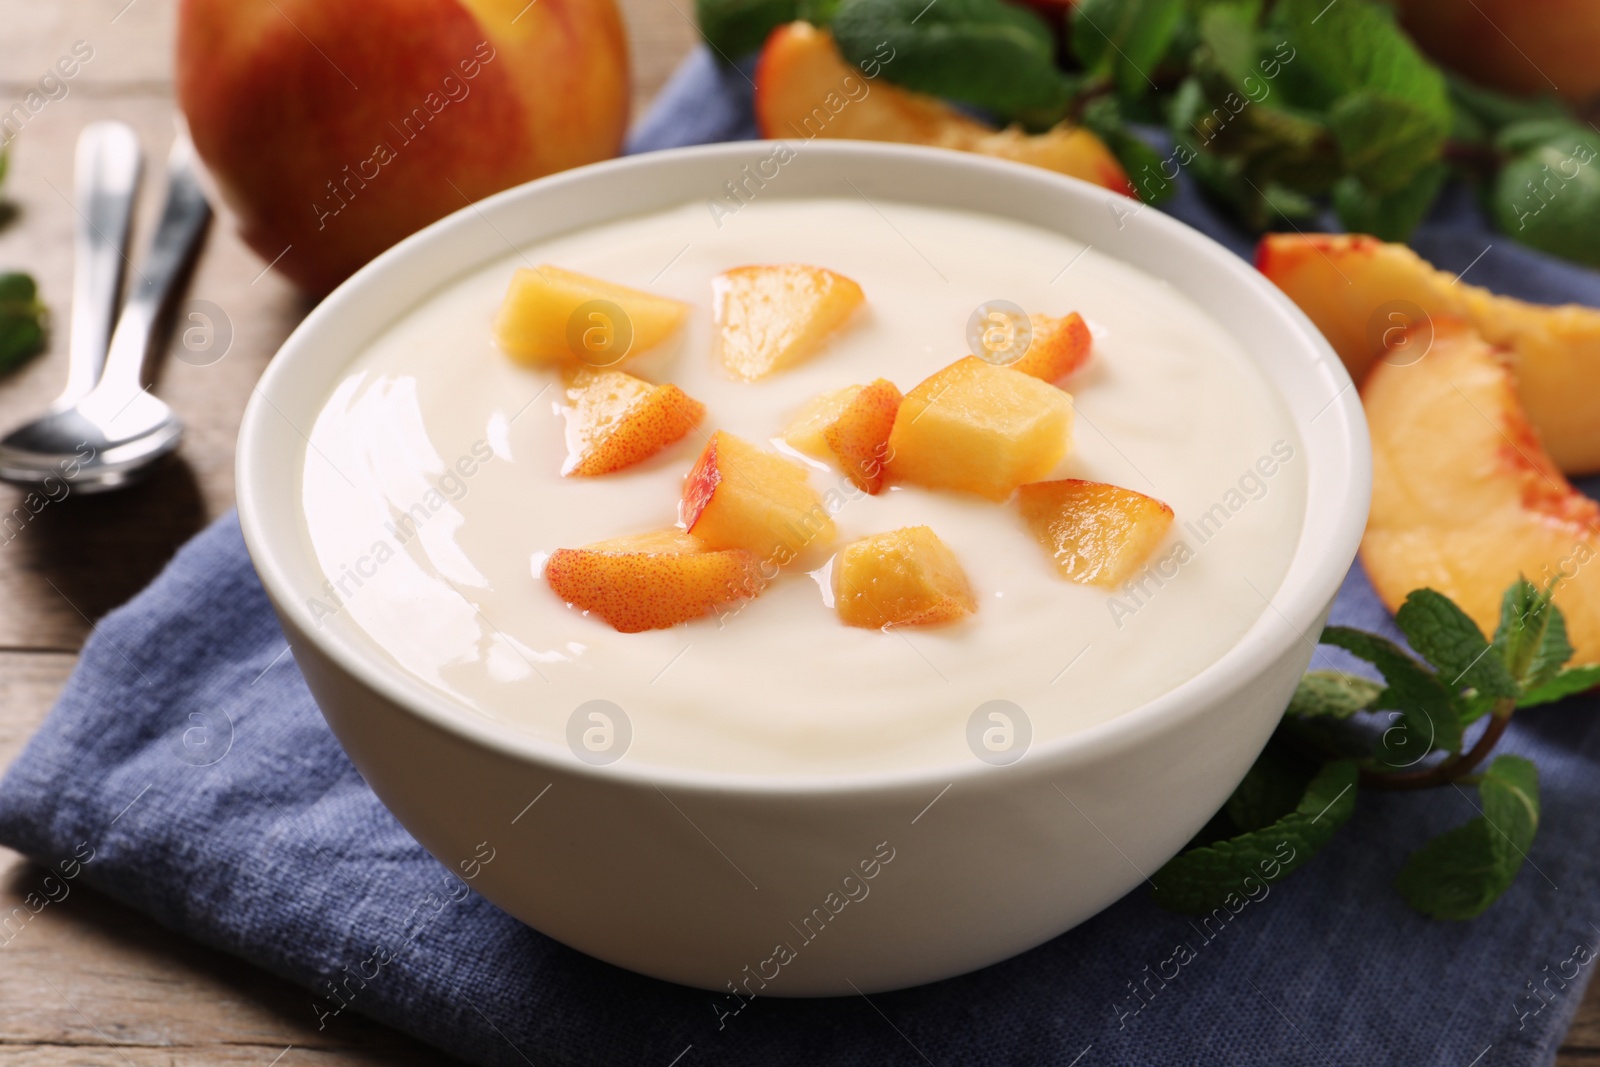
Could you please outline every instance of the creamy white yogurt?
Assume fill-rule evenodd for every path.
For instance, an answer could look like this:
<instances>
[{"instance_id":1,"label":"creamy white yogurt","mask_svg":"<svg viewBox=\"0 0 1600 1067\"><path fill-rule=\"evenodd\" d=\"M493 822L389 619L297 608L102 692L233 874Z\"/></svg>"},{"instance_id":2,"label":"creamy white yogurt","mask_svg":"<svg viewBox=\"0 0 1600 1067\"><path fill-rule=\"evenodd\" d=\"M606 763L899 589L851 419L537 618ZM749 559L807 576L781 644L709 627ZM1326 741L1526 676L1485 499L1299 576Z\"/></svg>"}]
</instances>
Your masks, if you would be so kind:
<instances>
[{"instance_id":1,"label":"creamy white yogurt","mask_svg":"<svg viewBox=\"0 0 1600 1067\"><path fill-rule=\"evenodd\" d=\"M304 593L326 626L352 622L384 656L477 713L562 744L574 709L592 699L615 702L632 727L628 762L770 775L838 774L972 762L967 721L986 701L1009 700L1026 712L1035 745L1112 718L1174 688L1235 646L1283 578L1301 527L1306 479L1300 444L1283 404L1226 331L1165 283L1052 232L992 217L888 202L767 199L716 221L697 203L541 242L442 289L355 356L308 436L302 491L306 531L329 585ZM548 552L674 523L683 476L714 428L760 442L778 438L794 411L815 393L884 376L905 389L964 354L971 311L996 297L1051 315L1080 310L1094 331L1094 365L1069 383L1077 411L1073 449L1055 476L1105 480L1157 496L1175 508L1176 524L1135 588L1109 592L1060 579L1012 505L901 486L868 498L833 469L813 461L812 483L834 507L839 543L900 526L926 523L957 553L979 598L979 612L962 623L934 629L873 633L840 624L821 583L796 570L731 615L641 634L620 634L560 602L538 575ZM489 325L515 268L543 261L683 300L693 308L679 342L623 368L650 380L674 382L708 407L702 429L641 465L599 478L565 478L564 392L555 373L516 366L493 346ZM862 284L867 311L811 361L756 383L734 382L712 356L711 277L734 265L793 261L826 266Z\"/></svg>"}]
</instances>

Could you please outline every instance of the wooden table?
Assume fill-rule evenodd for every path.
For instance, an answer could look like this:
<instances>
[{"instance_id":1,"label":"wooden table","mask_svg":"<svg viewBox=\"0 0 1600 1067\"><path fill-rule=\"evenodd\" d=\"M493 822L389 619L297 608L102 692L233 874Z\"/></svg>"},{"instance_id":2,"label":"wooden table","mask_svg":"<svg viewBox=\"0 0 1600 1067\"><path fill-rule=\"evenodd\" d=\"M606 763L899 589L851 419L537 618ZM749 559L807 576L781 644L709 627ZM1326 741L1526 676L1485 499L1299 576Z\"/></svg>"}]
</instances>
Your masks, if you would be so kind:
<instances>
[{"instance_id":1,"label":"wooden table","mask_svg":"<svg viewBox=\"0 0 1600 1067\"><path fill-rule=\"evenodd\" d=\"M251 387L275 350L309 305L240 244L225 224L216 227L189 294L221 306L233 325L234 343L225 358L206 367L168 361L159 391L189 425L180 457L139 492L63 500L44 509L13 539L0 532L0 764L7 764L48 712L95 620L145 586L182 542L232 505L234 435ZM329 1065L441 1063L439 1054L393 1031L346 1014L319 1032L306 993L242 962L198 946L80 885L67 900L40 913L0 954L0 1060L19 1065L325 1064ZM0 231L0 267L31 270L61 324L46 355L0 385L0 426L8 426L42 408L63 382L74 214L70 203L73 147L79 129L96 118L119 118L138 129L155 175L173 131L172 62L175 0L0 0L0 105L9 109L76 40L95 49L65 98L50 103L29 122L15 149L6 191L19 214ZM637 115L694 41L688 0L621 0L633 47ZM1584 1004L1557 1062L1564 1065L1600 1064L1600 990L1599 986ZM0 915L18 905L44 874L17 855L0 850ZM149 234L160 190L147 181L137 232ZM0 486L0 517L17 507L21 495Z\"/></svg>"}]
</instances>

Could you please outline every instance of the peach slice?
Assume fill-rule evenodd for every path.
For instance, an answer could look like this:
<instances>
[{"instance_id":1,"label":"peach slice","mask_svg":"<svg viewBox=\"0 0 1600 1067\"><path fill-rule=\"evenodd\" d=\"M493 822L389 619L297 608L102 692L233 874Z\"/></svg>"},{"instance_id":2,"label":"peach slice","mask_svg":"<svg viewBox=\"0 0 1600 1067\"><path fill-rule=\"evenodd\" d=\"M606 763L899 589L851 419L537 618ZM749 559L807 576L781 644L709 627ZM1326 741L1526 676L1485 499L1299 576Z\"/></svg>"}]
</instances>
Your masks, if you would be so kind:
<instances>
[{"instance_id":1,"label":"peach slice","mask_svg":"<svg viewBox=\"0 0 1600 1067\"><path fill-rule=\"evenodd\" d=\"M882 78L870 80L841 57L829 33L802 21L773 30L761 54L755 76L755 109L761 136L776 139L840 138L928 145L978 153L1034 165L1089 182L1124 195L1134 195L1126 173L1106 145L1090 131L1064 124L1032 137L1013 127L997 131L970 118L939 99L892 85Z\"/></svg>"},{"instance_id":2,"label":"peach slice","mask_svg":"<svg viewBox=\"0 0 1600 1067\"><path fill-rule=\"evenodd\" d=\"M736 267L713 278L713 310L722 361L735 376L750 382L811 356L852 314L865 298L859 285L847 277L822 268L797 264Z\"/></svg>"},{"instance_id":3,"label":"peach slice","mask_svg":"<svg viewBox=\"0 0 1600 1067\"><path fill-rule=\"evenodd\" d=\"M1299 305L1334 346L1358 384L1376 361L1406 337L1419 348L1427 347L1426 335L1406 333L1419 309L1425 316L1462 318L1492 344L1508 349L1526 413L1542 435L1547 450L1561 470L1581 474L1600 471L1600 339L1600 310L1576 305L1537 306L1456 281L1455 276L1435 269L1408 248L1360 235L1276 234L1264 237L1257 250L1257 267ZM1388 362L1408 362L1415 354L1397 351Z\"/></svg>"},{"instance_id":4,"label":"peach slice","mask_svg":"<svg viewBox=\"0 0 1600 1067\"><path fill-rule=\"evenodd\" d=\"M1067 479L1022 485L1018 498L1023 518L1064 577L1080 583L1112 587L1122 584L1148 559L1166 535L1174 518L1172 509L1162 501L1131 490L1104 483L1075 479Z\"/></svg>"},{"instance_id":5,"label":"peach slice","mask_svg":"<svg viewBox=\"0 0 1600 1067\"><path fill-rule=\"evenodd\" d=\"M1033 338L1023 357L1007 365L1012 369L1049 382L1056 382L1079 370L1089 359L1092 338L1087 325L1079 313L1073 312L1063 317L1054 317L1038 314L1029 315Z\"/></svg>"},{"instance_id":6,"label":"peach slice","mask_svg":"<svg viewBox=\"0 0 1600 1067\"><path fill-rule=\"evenodd\" d=\"M573 377L567 393L573 404L567 411L569 456L563 475L597 475L613 472L648 458L684 437L704 417L705 407L672 384L655 385L621 372L580 371Z\"/></svg>"},{"instance_id":7,"label":"peach slice","mask_svg":"<svg viewBox=\"0 0 1600 1067\"><path fill-rule=\"evenodd\" d=\"M1540 587L1559 575L1555 600L1563 609L1577 662L1600 662L1600 566L1584 566L1600 554L1600 507L1569 485L1543 448L1520 403L1512 356L1491 346L1459 320L1436 318L1432 348L1412 364L1378 363L1367 380L1363 393L1373 446L1375 492L1360 554L1375 590L1391 610L1397 609L1409 591L1426 585L1452 598L1487 633L1496 627L1503 590L1521 574Z\"/></svg>"},{"instance_id":8,"label":"peach slice","mask_svg":"<svg viewBox=\"0 0 1600 1067\"><path fill-rule=\"evenodd\" d=\"M933 374L909 392L900 407L888 443L889 477L929 487L970 492L998 501L1006 499L1020 485L1045 478L1068 452L1073 416L1071 395L1030 375L969 356Z\"/></svg>"},{"instance_id":9,"label":"peach slice","mask_svg":"<svg viewBox=\"0 0 1600 1067\"><path fill-rule=\"evenodd\" d=\"M913 526L866 537L845 547L835 562L834 604L842 621L849 625L874 629L902 625L933 625L952 621L977 611L977 604L969 582L954 553L926 526Z\"/></svg>"},{"instance_id":10,"label":"peach slice","mask_svg":"<svg viewBox=\"0 0 1600 1067\"><path fill-rule=\"evenodd\" d=\"M785 433L785 440L798 450L819 459L836 458L850 481L873 496L882 490L888 453L888 439L903 396L893 383L880 378L865 386L852 386L822 394L811 401L802 409Z\"/></svg>"},{"instance_id":11,"label":"peach slice","mask_svg":"<svg viewBox=\"0 0 1600 1067\"><path fill-rule=\"evenodd\" d=\"M551 589L568 604L596 615L621 633L667 628L703 616L719 606L757 595L764 585L756 556L738 549L712 550L698 539L676 528L670 528L600 542L577 549L559 549L550 555L544 576Z\"/></svg>"},{"instance_id":12,"label":"peach slice","mask_svg":"<svg viewBox=\"0 0 1600 1067\"><path fill-rule=\"evenodd\" d=\"M720 429L714 433L686 479L682 504L682 519L689 532L716 549L742 549L782 567L812 543L827 544L835 535L835 526L823 503L809 485L806 468Z\"/></svg>"},{"instance_id":13,"label":"peach slice","mask_svg":"<svg viewBox=\"0 0 1600 1067\"><path fill-rule=\"evenodd\" d=\"M820 460L829 460L833 454L825 436L827 428L833 425L865 387L860 385L853 385L819 394L801 407L784 432L784 440L792 447L804 454Z\"/></svg>"},{"instance_id":14,"label":"peach slice","mask_svg":"<svg viewBox=\"0 0 1600 1067\"><path fill-rule=\"evenodd\" d=\"M493 325L495 343L519 362L533 365L576 361L595 366L609 366L626 357L656 347L678 330L689 308L681 302L544 264L535 268L517 269Z\"/></svg>"},{"instance_id":15,"label":"peach slice","mask_svg":"<svg viewBox=\"0 0 1600 1067\"><path fill-rule=\"evenodd\" d=\"M833 422L824 429L825 441L852 482L870 495L877 495L883 487L889 448L888 443L903 396L892 382L879 378L862 388Z\"/></svg>"}]
</instances>

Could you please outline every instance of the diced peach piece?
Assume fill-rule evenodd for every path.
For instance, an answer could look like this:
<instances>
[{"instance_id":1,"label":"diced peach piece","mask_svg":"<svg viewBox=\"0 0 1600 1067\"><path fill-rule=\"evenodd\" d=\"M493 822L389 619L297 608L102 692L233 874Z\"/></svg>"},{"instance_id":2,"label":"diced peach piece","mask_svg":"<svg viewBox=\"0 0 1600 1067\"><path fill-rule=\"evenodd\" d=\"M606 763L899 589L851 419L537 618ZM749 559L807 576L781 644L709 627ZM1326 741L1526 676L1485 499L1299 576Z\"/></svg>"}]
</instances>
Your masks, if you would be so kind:
<instances>
[{"instance_id":1,"label":"diced peach piece","mask_svg":"<svg viewBox=\"0 0 1600 1067\"><path fill-rule=\"evenodd\" d=\"M1062 317L1053 317L1040 314L1029 315L1033 336L1028 349L1021 358L1007 365L1012 369L1049 382L1059 381L1081 368L1088 361L1092 340L1088 326L1077 311Z\"/></svg>"},{"instance_id":2,"label":"diced peach piece","mask_svg":"<svg viewBox=\"0 0 1600 1067\"><path fill-rule=\"evenodd\" d=\"M1018 498L1023 518L1063 576L1077 582L1110 587L1121 585L1148 559L1166 535L1174 518L1172 509L1163 502L1136 491L1094 481L1067 479L1022 485Z\"/></svg>"},{"instance_id":3,"label":"diced peach piece","mask_svg":"<svg viewBox=\"0 0 1600 1067\"><path fill-rule=\"evenodd\" d=\"M953 621L976 611L977 604L969 582L954 553L926 526L913 526L867 537L847 545L835 560L835 606L842 621L849 625L874 629L902 625L933 625Z\"/></svg>"},{"instance_id":4,"label":"diced peach piece","mask_svg":"<svg viewBox=\"0 0 1600 1067\"><path fill-rule=\"evenodd\" d=\"M784 433L784 440L791 446L804 454L820 460L831 459L832 453L825 436L826 429L835 423L864 387L858 384L820 394L806 403L793 418Z\"/></svg>"},{"instance_id":5,"label":"diced peach piece","mask_svg":"<svg viewBox=\"0 0 1600 1067\"><path fill-rule=\"evenodd\" d=\"M1553 601L1563 609L1576 663L1600 663L1600 563L1600 506L1573 487L1556 467L1522 407L1510 353L1492 346L1459 320L1435 317L1432 348L1413 363L1377 363L1365 383L1363 395L1373 446L1373 500L1360 554L1375 591L1392 611L1412 589L1427 586L1452 598L1487 633L1496 628L1503 590L1521 575L1540 587L1559 577Z\"/></svg>"},{"instance_id":6,"label":"diced peach piece","mask_svg":"<svg viewBox=\"0 0 1600 1067\"><path fill-rule=\"evenodd\" d=\"M996 500L1005 500L1020 485L1045 478L1069 451L1073 413L1070 395L1038 378L970 356L935 373L905 395L889 438L889 478L929 487L970 492Z\"/></svg>"},{"instance_id":7,"label":"diced peach piece","mask_svg":"<svg viewBox=\"0 0 1600 1067\"><path fill-rule=\"evenodd\" d=\"M866 386L851 386L821 394L802 408L785 433L785 440L799 451L819 459L837 459L852 482L870 494L878 494L883 486L888 450L888 440L902 397L897 387L885 379L878 379Z\"/></svg>"},{"instance_id":8,"label":"diced peach piece","mask_svg":"<svg viewBox=\"0 0 1600 1067\"><path fill-rule=\"evenodd\" d=\"M597 372L584 370L574 376L567 392L572 404L567 413L569 457L562 473L570 475L597 475L612 472L644 460L685 436L704 417L705 407L672 384L655 385L618 371Z\"/></svg>"},{"instance_id":9,"label":"diced peach piece","mask_svg":"<svg viewBox=\"0 0 1600 1067\"><path fill-rule=\"evenodd\" d=\"M545 569L545 579L556 594L573 606L594 614L622 633L668 628L706 614L720 606L759 594L764 584L756 556L740 549L712 550L696 538L674 527L600 542L578 549L560 549L551 554Z\"/></svg>"},{"instance_id":10,"label":"diced peach piece","mask_svg":"<svg viewBox=\"0 0 1600 1067\"><path fill-rule=\"evenodd\" d=\"M1370 236L1337 234L1269 234L1257 249L1257 267L1298 305L1330 341L1358 385L1376 362L1411 363L1427 342L1427 334L1407 332L1419 317L1463 319L1491 344L1508 350L1522 403L1555 463L1568 474L1600 473L1600 339L1600 309L1579 305L1548 306L1531 304L1472 285L1434 267L1405 245L1384 243ZM1410 337L1412 351L1389 352Z\"/></svg>"},{"instance_id":11,"label":"diced peach piece","mask_svg":"<svg viewBox=\"0 0 1600 1067\"><path fill-rule=\"evenodd\" d=\"M892 382L880 378L865 386L852 399L837 419L824 430L825 441L852 482L869 494L877 495L883 487L889 450L888 443L903 396Z\"/></svg>"},{"instance_id":12,"label":"diced peach piece","mask_svg":"<svg viewBox=\"0 0 1600 1067\"><path fill-rule=\"evenodd\" d=\"M1129 197L1135 195L1126 173L1106 144L1088 129L1063 122L1043 133L1031 135L1014 126L999 131L979 122L939 98L899 87L882 78L868 83L860 71L842 58L829 32L805 22L794 22L772 31L761 53L755 75L754 109L762 137L792 141L833 138L921 144L988 155L1033 165L1088 181ZM858 83L868 91L853 95L848 87Z\"/></svg>"},{"instance_id":13,"label":"diced peach piece","mask_svg":"<svg viewBox=\"0 0 1600 1067\"><path fill-rule=\"evenodd\" d=\"M576 362L603 367L655 347L679 330L689 306L677 301L545 264L516 270L493 327L495 342L517 361L534 365L556 362ZM592 308L576 322L573 315L581 307L597 300L621 311L621 321L610 307Z\"/></svg>"},{"instance_id":14,"label":"diced peach piece","mask_svg":"<svg viewBox=\"0 0 1600 1067\"><path fill-rule=\"evenodd\" d=\"M682 520L691 533L716 549L742 549L781 566L789 562L811 543L826 544L835 536L835 525L817 494L810 488L806 468L720 429L714 433L686 479L682 505Z\"/></svg>"},{"instance_id":15,"label":"diced peach piece","mask_svg":"<svg viewBox=\"0 0 1600 1067\"><path fill-rule=\"evenodd\" d=\"M739 266L713 278L713 311L723 362L734 376L751 382L808 357L820 348L827 338L849 318L864 299L860 286L849 278L823 268L796 264Z\"/></svg>"}]
</instances>

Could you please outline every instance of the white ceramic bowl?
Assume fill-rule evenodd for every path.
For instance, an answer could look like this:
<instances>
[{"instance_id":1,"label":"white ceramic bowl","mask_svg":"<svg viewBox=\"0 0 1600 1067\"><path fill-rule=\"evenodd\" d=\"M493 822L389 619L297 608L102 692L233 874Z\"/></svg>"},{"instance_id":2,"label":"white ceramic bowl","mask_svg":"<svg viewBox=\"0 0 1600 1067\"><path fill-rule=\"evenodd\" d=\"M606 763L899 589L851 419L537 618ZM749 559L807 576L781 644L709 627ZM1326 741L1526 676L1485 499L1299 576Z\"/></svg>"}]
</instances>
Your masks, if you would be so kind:
<instances>
[{"instance_id":1,"label":"white ceramic bowl","mask_svg":"<svg viewBox=\"0 0 1600 1067\"><path fill-rule=\"evenodd\" d=\"M735 143L621 159L549 177L460 210L383 254L319 305L287 341L266 372L244 418L238 453L238 505L248 547L305 678L335 734L374 791L425 848L453 870L494 848L471 885L508 912L571 947L638 972L713 990L796 996L870 992L923 983L981 967L1037 945L1106 908L1174 854L1225 800L1267 740L1301 672L1364 529L1370 490L1369 442L1359 401L1339 360L1305 317L1249 265L1182 223L1082 182L981 156L900 146L834 142L803 145L762 197L857 196L979 211L1058 231L1170 282L1228 329L1285 399L1302 438L1309 474L1305 522L1287 575L1244 638L1209 668L1160 698L1089 730L1035 746L1010 767L971 762L916 771L779 783L754 777L590 766L566 750L504 729L384 663L341 614L318 628L305 601L324 582L303 530L299 488L306 433L349 359L379 332L447 282L522 245L593 224L717 196L728 177L770 155L771 145Z\"/></svg>"}]
</instances>

